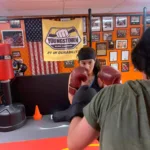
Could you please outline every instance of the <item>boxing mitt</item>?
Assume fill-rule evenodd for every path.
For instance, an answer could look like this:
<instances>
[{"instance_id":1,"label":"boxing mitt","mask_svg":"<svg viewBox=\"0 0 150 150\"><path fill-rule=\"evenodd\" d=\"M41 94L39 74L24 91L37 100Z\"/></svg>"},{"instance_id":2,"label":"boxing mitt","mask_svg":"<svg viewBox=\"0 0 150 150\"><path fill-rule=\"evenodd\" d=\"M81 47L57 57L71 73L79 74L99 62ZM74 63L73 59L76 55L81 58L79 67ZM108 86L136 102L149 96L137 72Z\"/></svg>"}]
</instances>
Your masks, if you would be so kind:
<instances>
[{"instance_id":1,"label":"boxing mitt","mask_svg":"<svg viewBox=\"0 0 150 150\"><path fill-rule=\"evenodd\" d=\"M99 78L104 85L105 85L120 84L121 82L121 73L117 70L110 66L103 66L102 65L101 70L98 74L97 76L98 78L98 84L100 82L99 80Z\"/></svg>"},{"instance_id":2,"label":"boxing mitt","mask_svg":"<svg viewBox=\"0 0 150 150\"><path fill-rule=\"evenodd\" d=\"M83 81L84 83L88 78L88 74L87 70L83 67L78 67L74 69L71 73L70 77L69 92L70 94L74 95L81 85Z\"/></svg>"}]
</instances>

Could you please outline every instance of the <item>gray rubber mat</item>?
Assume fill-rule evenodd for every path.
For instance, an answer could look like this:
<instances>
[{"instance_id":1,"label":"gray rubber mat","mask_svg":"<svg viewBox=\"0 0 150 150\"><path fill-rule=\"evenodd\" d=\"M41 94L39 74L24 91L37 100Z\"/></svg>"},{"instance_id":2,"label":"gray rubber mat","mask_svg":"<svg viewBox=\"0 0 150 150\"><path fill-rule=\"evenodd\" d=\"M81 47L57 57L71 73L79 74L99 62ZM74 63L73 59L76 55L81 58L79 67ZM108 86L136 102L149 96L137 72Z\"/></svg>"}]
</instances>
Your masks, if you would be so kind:
<instances>
[{"instance_id":1,"label":"gray rubber mat","mask_svg":"<svg viewBox=\"0 0 150 150\"><path fill-rule=\"evenodd\" d=\"M43 116L42 120L38 121L33 120L32 118L28 118L26 124L22 128L9 132L0 132L0 143L13 142L17 141L32 140L37 139L48 138L55 137L66 136L68 131L68 123L64 122L58 123L54 123L53 120L51 120L49 116Z\"/></svg>"}]
</instances>

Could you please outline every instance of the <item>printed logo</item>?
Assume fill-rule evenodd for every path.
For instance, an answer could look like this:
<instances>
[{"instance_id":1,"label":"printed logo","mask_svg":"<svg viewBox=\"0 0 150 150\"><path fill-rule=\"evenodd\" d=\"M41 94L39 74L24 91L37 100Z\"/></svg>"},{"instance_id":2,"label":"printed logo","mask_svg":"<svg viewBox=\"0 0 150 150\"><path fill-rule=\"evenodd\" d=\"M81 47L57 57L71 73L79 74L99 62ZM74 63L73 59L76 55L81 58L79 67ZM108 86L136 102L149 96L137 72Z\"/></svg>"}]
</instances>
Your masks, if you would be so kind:
<instances>
[{"instance_id":1,"label":"printed logo","mask_svg":"<svg viewBox=\"0 0 150 150\"><path fill-rule=\"evenodd\" d=\"M75 48L81 41L81 39L75 27L65 28L56 28L52 27L49 32L46 38L46 42L52 49L57 50L65 50L63 49L69 50L70 48L70 50Z\"/></svg>"}]
</instances>

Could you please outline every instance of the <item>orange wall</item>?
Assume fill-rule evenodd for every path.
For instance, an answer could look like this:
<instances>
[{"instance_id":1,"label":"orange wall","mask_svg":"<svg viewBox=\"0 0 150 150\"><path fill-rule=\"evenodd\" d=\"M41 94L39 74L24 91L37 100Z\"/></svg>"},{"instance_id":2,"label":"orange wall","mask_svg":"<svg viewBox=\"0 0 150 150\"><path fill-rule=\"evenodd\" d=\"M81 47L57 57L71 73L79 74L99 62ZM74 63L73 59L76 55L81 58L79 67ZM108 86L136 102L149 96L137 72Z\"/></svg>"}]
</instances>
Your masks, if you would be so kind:
<instances>
[{"instance_id":1,"label":"orange wall","mask_svg":"<svg viewBox=\"0 0 150 150\"><path fill-rule=\"evenodd\" d=\"M25 47L23 48L13 48L12 51L17 51L19 50L21 54L21 57L26 65L27 65L28 69L25 74L26 75L31 75L31 71L29 57L29 53L26 40L25 37L25 32L24 21L21 21L21 30L23 30L24 34ZM129 62L129 72L121 72L122 76L122 81L124 82L128 80L130 80L141 79L142 77L141 73L137 72L134 71L134 68L131 61L131 58L128 59L130 60L126 62ZM128 17L128 24L127 28L125 28L127 31L127 36L128 37L124 38L128 40L128 49L126 49L130 51L129 55L130 53L131 55L131 38L134 38L130 36L130 28L133 27L140 27L141 29L141 36L143 32L143 20L141 15L140 25L130 25L130 17ZM98 56L98 58L106 59L107 65L110 65L109 56L110 58L109 53L112 51L117 51L118 53L118 58L117 62L119 66L119 70L121 71L121 51L123 50L119 50L113 49L115 50L107 50L107 56ZM64 66L64 62L60 61L59 63L58 61L59 67L58 65L59 73L63 73L70 72L74 69L72 68L65 68ZM117 30L115 22L115 16L114 19L114 30L112 31L108 31L113 33L113 40L115 43L118 38L117 37ZM0 30L11 30L9 22L5 24L0 24ZM103 40L102 33L103 35L102 26L102 16L101 18L101 25L100 38L100 42L104 42ZM88 38L88 19L86 16L87 22L87 33L85 33L87 36L87 40ZM96 48L96 42L92 42L92 46L95 50ZM75 67L78 66L78 62L79 61L75 60ZM59 18L56 18L56 20L59 20ZM139 38L140 37L135 37L135 38ZM123 29L123 28L119 28L119 29ZM12 30L16 30L18 29L14 29ZM0 35L1 37L1 33ZM122 37L121 39L123 39Z\"/></svg>"},{"instance_id":2,"label":"orange wall","mask_svg":"<svg viewBox=\"0 0 150 150\"><path fill-rule=\"evenodd\" d=\"M114 29L115 30L111 31L108 32L112 32L112 42L113 40L116 44L116 40L120 38L117 38L117 30L120 29L125 29L127 30L127 34L126 38L121 38L121 40L125 40L124 39L128 40L128 48L125 50L129 50L129 60L124 62L130 62L129 63L129 72L121 72L122 75L122 81L123 83L128 80L133 80L140 79L142 78L142 74L140 72L136 71L134 71L134 66L132 65L131 58L130 59L132 49L131 46L131 39L134 38L141 38L136 36L137 37L132 36L131 38L130 33L130 28L133 27L139 27L141 28L140 32L141 36L143 32L143 26L142 21L143 23L142 15L140 18L140 25L130 25L130 16L128 16L128 23L127 28L116 28L116 24L115 19L116 19L114 16ZM107 56L97 56L97 58L105 59L106 60L106 64L109 65L113 62L111 62L109 61L110 57L110 52L113 51L117 52L118 54L118 58L117 62L115 62L113 63L118 63L119 69L121 71L121 62L123 62L121 59L121 54L122 50L118 50L114 49L115 50L107 50ZM69 72L73 69L68 69L64 68L63 63L64 62L59 62L59 72ZM100 38L100 42L105 42L107 41L103 41L103 34L104 32L102 30L102 16L101 19L101 25ZM92 46L96 51L96 42L92 42ZM76 60L75 62L75 66L79 65L78 64ZM87 29L88 27L88 18L87 20ZM86 35L89 40L88 35L88 31ZM116 46L117 45L113 46L116 47Z\"/></svg>"},{"instance_id":3,"label":"orange wall","mask_svg":"<svg viewBox=\"0 0 150 150\"><path fill-rule=\"evenodd\" d=\"M22 19L21 22L21 28L17 28L13 29L15 28L10 28L10 26L9 22L7 23L0 23L0 31L1 32L2 29L3 30L23 30L24 36L24 48L12 48L12 51L20 51L21 55L21 57L17 57L14 59L23 59L23 61L27 66L28 68L26 72L25 71L25 75L31 75L31 71L29 58L29 54L26 40L25 31L24 21ZM1 33L0 33L0 40L2 40L2 36Z\"/></svg>"}]
</instances>

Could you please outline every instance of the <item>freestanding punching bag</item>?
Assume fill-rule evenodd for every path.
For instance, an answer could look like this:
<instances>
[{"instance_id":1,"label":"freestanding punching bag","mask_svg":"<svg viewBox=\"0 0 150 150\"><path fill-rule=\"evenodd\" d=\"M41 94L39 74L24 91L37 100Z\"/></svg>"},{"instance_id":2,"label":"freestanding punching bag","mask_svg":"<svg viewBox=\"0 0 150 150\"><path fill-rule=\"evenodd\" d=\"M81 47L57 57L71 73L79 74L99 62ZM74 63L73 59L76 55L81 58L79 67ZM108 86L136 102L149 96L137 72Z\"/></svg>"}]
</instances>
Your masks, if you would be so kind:
<instances>
[{"instance_id":1,"label":"freestanding punching bag","mask_svg":"<svg viewBox=\"0 0 150 150\"><path fill-rule=\"evenodd\" d=\"M4 95L4 100L0 106L0 132L5 132L14 130L19 128L23 126L24 125L26 120L25 109L24 105L20 104L12 104L11 90L10 85L10 80L14 78L14 74L13 70L11 53L11 49L9 44L0 44L0 81L2 86L2 90Z\"/></svg>"}]
</instances>

